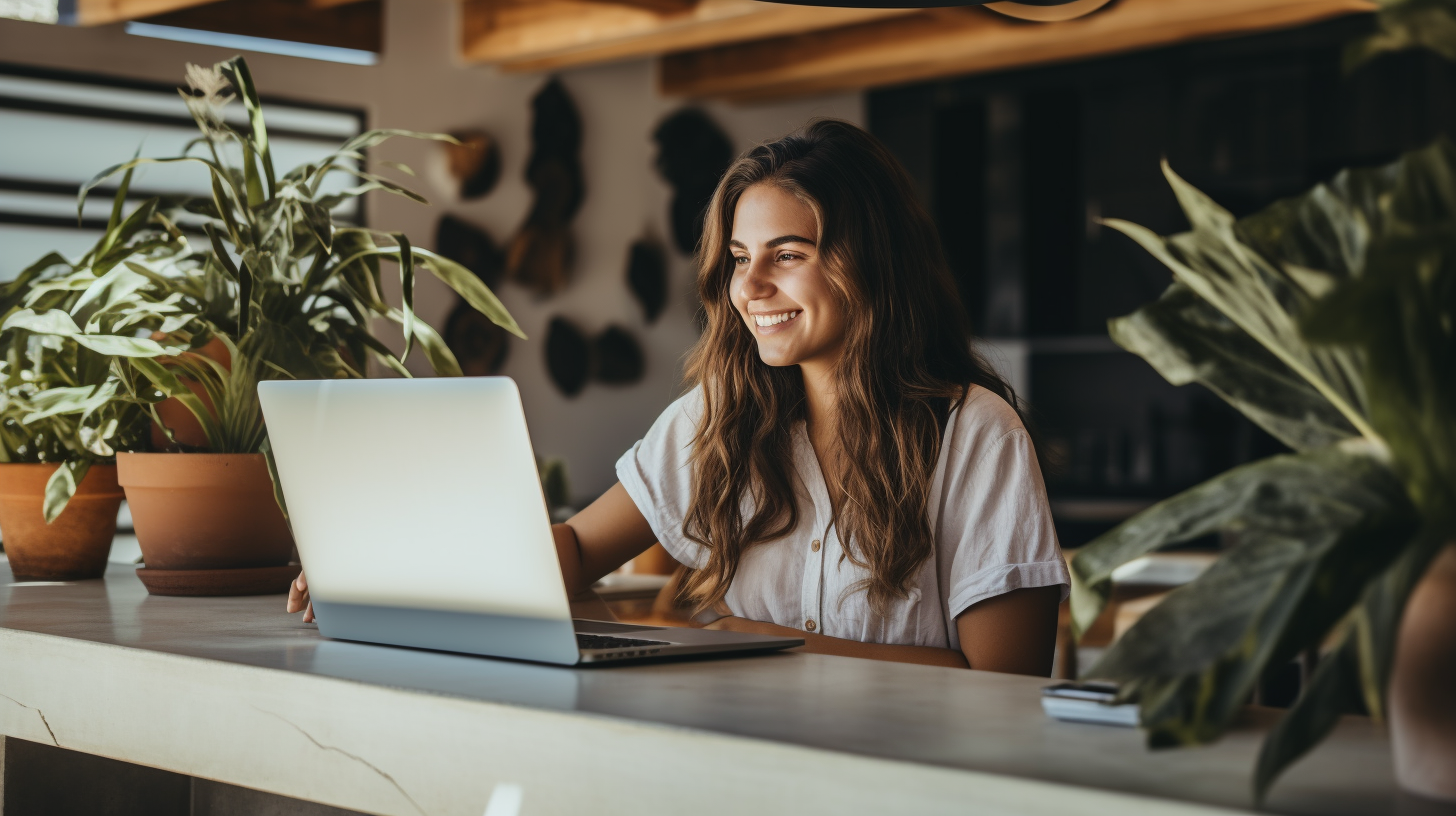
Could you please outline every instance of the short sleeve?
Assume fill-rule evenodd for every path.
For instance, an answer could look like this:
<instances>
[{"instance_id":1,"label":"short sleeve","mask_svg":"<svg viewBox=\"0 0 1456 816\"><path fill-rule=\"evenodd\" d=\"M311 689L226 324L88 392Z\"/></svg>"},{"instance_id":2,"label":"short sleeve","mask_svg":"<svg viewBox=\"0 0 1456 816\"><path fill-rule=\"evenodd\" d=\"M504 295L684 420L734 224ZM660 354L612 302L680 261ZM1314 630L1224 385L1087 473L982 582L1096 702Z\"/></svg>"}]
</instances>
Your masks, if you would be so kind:
<instances>
[{"instance_id":1,"label":"short sleeve","mask_svg":"<svg viewBox=\"0 0 1456 816\"><path fill-rule=\"evenodd\" d=\"M956 434L947 464L948 484L939 525L941 546L951 546L947 600L948 622L979 601L1019 589L1060 585L1063 601L1069 593L1070 577L1058 544L1046 493L1032 441L1013 410L990 392L982 392L974 403L963 406L962 411L978 408L992 416Z\"/></svg>"},{"instance_id":2,"label":"short sleeve","mask_svg":"<svg viewBox=\"0 0 1456 816\"><path fill-rule=\"evenodd\" d=\"M692 495L690 455L702 408L701 392L695 390L672 403L657 419L644 438L635 443L617 462L616 471L619 480L665 549L679 562L693 568L701 568L706 562L706 554L700 545L687 539L683 533L683 523Z\"/></svg>"}]
</instances>

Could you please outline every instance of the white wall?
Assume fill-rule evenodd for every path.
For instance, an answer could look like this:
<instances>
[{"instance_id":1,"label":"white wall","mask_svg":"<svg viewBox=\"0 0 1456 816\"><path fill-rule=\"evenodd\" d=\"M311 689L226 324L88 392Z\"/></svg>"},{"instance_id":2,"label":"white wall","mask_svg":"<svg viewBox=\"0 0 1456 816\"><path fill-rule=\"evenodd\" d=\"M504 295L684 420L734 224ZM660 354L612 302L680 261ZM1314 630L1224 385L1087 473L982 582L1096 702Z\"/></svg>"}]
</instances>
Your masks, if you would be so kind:
<instances>
[{"instance_id":1,"label":"white wall","mask_svg":"<svg viewBox=\"0 0 1456 816\"><path fill-rule=\"evenodd\" d=\"M509 283L499 292L531 340L514 344L505 372L519 383L538 454L566 458L578 500L588 500L612 485L614 460L647 429L661 410L680 392L681 360L696 338L690 311L692 275L687 258L672 254L668 308L650 328L624 282L627 247L647 230L669 245L666 212L670 191L651 166L655 151L650 135L658 120L683 103L658 96L651 60L567 71L562 77L583 115L587 198L574 223L578 252L574 282L564 293L544 303ZM392 0L386 4L385 55L378 66L351 66L260 54L247 54L256 81L265 94L365 108L371 126L436 131L478 126L496 135L503 149L504 167L500 186L486 199L465 204L456 200L437 146L397 141L374 151L373 160L405 161L421 175L412 184L434 204L429 207L376 193L368 204L372 227L408 233L419 244L430 245L438 216L447 210L487 228L500 244L507 242L531 200L521 174L529 151L529 100L544 79L538 75L504 75L490 68L461 66L456 55L459 37L455 3L445 0ZM180 83L185 62L209 64L232 56L227 50L127 36L118 26L82 30L0 19L0 61ZM624 389L591 385L573 401L561 396L547 378L544 362L545 326L558 313L592 333L615 321L638 336L646 351L647 375L641 383ZM862 96L840 95L758 107L706 106L740 150L784 133L816 115L863 122ZM453 294L433 280L421 281L416 308L438 328L453 304Z\"/></svg>"}]
</instances>

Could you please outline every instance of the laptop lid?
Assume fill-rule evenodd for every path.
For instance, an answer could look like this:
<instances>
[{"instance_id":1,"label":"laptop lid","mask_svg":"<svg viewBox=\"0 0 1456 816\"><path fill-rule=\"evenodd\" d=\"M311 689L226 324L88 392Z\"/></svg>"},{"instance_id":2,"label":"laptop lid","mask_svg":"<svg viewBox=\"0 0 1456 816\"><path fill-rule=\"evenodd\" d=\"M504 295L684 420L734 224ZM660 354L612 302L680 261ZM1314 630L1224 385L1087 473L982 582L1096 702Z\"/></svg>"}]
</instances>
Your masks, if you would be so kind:
<instances>
[{"instance_id":1,"label":"laptop lid","mask_svg":"<svg viewBox=\"0 0 1456 816\"><path fill-rule=\"evenodd\" d=\"M508 377L263 382L258 386L284 499L324 636L572 664L580 658L518 389Z\"/></svg>"}]
</instances>

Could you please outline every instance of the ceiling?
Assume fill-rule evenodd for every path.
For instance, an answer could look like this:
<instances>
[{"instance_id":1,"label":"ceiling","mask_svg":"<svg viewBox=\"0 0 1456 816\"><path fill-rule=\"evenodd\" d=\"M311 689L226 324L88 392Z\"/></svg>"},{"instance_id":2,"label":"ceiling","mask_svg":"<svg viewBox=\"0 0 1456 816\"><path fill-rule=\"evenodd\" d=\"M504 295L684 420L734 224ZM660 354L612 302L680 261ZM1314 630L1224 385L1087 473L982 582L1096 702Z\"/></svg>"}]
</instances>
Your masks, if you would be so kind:
<instances>
[{"instance_id":1,"label":"ceiling","mask_svg":"<svg viewBox=\"0 0 1456 816\"><path fill-rule=\"evenodd\" d=\"M750 102L862 89L938 78L1083 59L1199 39L1300 26L1337 16L1375 11L1376 0L1116 0L1077 20L1027 23L978 6L926 9L831 8L742 0L459 0L462 59L469 63L492 65L505 72L543 72L628 59L659 58L661 91L671 96ZM75 0L77 25L97 25L133 20L377 51L382 47L382 0Z\"/></svg>"}]
</instances>

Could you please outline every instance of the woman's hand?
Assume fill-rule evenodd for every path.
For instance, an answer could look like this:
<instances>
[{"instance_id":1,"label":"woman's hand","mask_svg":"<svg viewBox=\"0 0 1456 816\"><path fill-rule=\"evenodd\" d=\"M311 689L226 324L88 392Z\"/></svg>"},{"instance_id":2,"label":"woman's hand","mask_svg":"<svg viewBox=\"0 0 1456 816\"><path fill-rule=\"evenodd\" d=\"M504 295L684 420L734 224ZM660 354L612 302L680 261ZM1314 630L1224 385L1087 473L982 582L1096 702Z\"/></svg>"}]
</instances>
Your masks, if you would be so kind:
<instances>
[{"instance_id":1,"label":"woman's hand","mask_svg":"<svg viewBox=\"0 0 1456 816\"><path fill-rule=\"evenodd\" d=\"M291 585L286 609L288 613L304 612L303 623L315 622L314 612L310 598L305 574L301 572Z\"/></svg>"}]
</instances>

